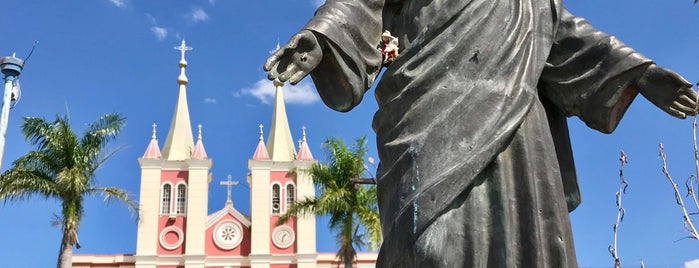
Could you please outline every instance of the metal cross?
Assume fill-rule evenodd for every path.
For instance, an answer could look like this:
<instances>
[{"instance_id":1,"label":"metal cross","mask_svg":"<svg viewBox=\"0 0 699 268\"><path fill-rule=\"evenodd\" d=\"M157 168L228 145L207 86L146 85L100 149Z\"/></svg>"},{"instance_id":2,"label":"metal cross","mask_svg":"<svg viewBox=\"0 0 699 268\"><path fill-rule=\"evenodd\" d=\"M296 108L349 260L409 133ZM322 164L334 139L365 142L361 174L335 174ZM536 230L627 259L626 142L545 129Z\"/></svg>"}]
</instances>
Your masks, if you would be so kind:
<instances>
[{"instance_id":1,"label":"metal cross","mask_svg":"<svg viewBox=\"0 0 699 268\"><path fill-rule=\"evenodd\" d=\"M225 186L227 186L227 202L225 203L232 203L231 198L231 187L234 186L238 185L240 183L237 181L232 181L232 176L229 174L227 177L227 181L220 181L220 185Z\"/></svg>"},{"instance_id":2,"label":"metal cross","mask_svg":"<svg viewBox=\"0 0 699 268\"><path fill-rule=\"evenodd\" d=\"M173 48L175 49L181 51L181 60L185 60L185 52L194 49L191 47L187 47L183 38L180 46L177 46Z\"/></svg>"}]
</instances>

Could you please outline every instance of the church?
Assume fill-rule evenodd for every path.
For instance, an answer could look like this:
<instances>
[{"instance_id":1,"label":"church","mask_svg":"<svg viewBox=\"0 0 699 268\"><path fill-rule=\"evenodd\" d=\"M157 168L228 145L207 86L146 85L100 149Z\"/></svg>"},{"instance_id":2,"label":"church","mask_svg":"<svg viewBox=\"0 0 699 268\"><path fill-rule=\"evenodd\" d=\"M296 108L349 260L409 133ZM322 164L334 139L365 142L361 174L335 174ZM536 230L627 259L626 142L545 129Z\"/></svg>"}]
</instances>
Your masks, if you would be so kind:
<instances>
[{"instance_id":1,"label":"church","mask_svg":"<svg viewBox=\"0 0 699 268\"><path fill-rule=\"evenodd\" d=\"M80 268L97 267L144 268L300 268L343 267L334 252L320 253L316 251L316 239L315 216L311 215L292 219L276 227L275 222L292 202L315 196L314 186L309 175L292 171L309 167L315 162L305 138L305 128L298 145L293 142L284 104L282 85L277 83L272 117L266 144L262 124L257 146L247 164L249 171L246 179L250 187L250 215L244 215L235 208L231 200L230 187L238 183L230 180L219 183L228 187L228 197L224 206L212 214L208 214L209 202L208 191L212 178L210 171L214 160L207 155L199 126L195 143L188 109L186 88L187 84L185 52L190 49L183 40L180 46L176 47L181 53L179 64L180 72L177 81L179 87L175 110L166 139L161 152L154 124L152 136L143 156L137 160L141 169L136 254L101 255L77 254L73 256L73 267ZM354 268L375 267L377 252L365 253L359 252L354 262Z\"/></svg>"}]
</instances>

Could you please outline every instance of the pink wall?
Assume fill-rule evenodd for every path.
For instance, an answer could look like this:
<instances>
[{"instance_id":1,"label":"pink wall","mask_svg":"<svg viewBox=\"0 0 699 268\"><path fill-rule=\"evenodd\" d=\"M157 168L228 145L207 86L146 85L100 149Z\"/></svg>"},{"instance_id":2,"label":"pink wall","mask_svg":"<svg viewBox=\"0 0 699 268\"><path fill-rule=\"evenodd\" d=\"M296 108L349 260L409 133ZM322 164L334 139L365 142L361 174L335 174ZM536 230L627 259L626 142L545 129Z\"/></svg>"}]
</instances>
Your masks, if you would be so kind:
<instances>
[{"instance_id":1,"label":"pink wall","mask_svg":"<svg viewBox=\"0 0 699 268\"><path fill-rule=\"evenodd\" d=\"M290 182L294 183L295 188L296 186L295 177L290 176L289 172L285 171L272 171L270 174L270 179L271 183L277 182L280 184L281 192L280 200L281 204L282 212L286 212L286 184ZM270 245L270 252L273 254L292 254L296 252L296 239L299 237L295 237L294 243L287 248L282 249L277 247L273 242L271 236L269 241ZM275 223L279 217L277 216L272 216L270 223L270 236L272 235L276 227ZM288 221L284 224L291 227L296 234L296 221L294 217ZM288 266L279 266L282 267L290 267Z\"/></svg>"},{"instance_id":2,"label":"pink wall","mask_svg":"<svg viewBox=\"0 0 699 268\"><path fill-rule=\"evenodd\" d=\"M296 192L296 178L290 176L289 172L283 171L271 171L270 174L270 183L278 182L280 184L281 196L280 195L281 201L281 207L282 211L286 211L286 184L290 182L294 183L295 190Z\"/></svg>"},{"instance_id":3,"label":"pink wall","mask_svg":"<svg viewBox=\"0 0 699 268\"><path fill-rule=\"evenodd\" d=\"M184 215L177 215L173 220L167 215L161 215L159 206L158 235L157 233L158 243L157 253L161 255L178 255L183 254L186 242L186 236L183 242L179 247L172 250L169 250L163 247L160 242L160 235L163 229L170 226L175 226L181 229L183 234L186 234L186 223ZM188 171L161 171L161 185L165 182L169 182L172 184L171 207L174 209L176 205L176 198L175 196L177 183L182 182L188 183ZM169 235L165 237L173 238L173 235Z\"/></svg>"},{"instance_id":4,"label":"pink wall","mask_svg":"<svg viewBox=\"0 0 699 268\"><path fill-rule=\"evenodd\" d=\"M206 237L205 235L206 242L205 247L205 251L208 256L248 256L250 253L251 241L251 237L250 228L245 226L245 225L231 215L227 214L215 223L210 226L206 231ZM230 250L225 250L218 247L215 242L213 238L213 233L218 223L222 222L222 221L232 220L240 224L243 230L243 239L240 245Z\"/></svg>"},{"instance_id":5,"label":"pink wall","mask_svg":"<svg viewBox=\"0 0 699 268\"><path fill-rule=\"evenodd\" d=\"M235 268L250 268L250 266L206 266L206 268L224 268L228 267Z\"/></svg>"},{"instance_id":6,"label":"pink wall","mask_svg":"<svg viewBox=\"0 0 699 268\"><path fill-rule=\"evenodd\" d=\"M270 264L270 268L295 268L298 266L295 264Z\"/></svg>"}]
</instances>

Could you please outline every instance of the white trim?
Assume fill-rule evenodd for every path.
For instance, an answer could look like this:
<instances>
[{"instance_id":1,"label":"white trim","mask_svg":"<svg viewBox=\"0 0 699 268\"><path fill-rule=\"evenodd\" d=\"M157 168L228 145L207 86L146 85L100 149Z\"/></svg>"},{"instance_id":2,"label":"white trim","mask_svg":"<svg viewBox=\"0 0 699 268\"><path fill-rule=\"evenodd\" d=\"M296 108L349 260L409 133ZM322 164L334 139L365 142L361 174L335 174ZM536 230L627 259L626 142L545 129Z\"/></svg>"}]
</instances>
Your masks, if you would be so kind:
<instances>
[{"instance_id":1,"label":"white trim","mask_svg":"<svg viewBox=\"0 0 699 268\"><path fill-rule=\"evenodd\" d=\"M159 239L161 246L167 250L173 250L181 246L184 240L184 234L183 232L179 227L175 226L170 226L163 229L160 234ZM165 235L170 232L175 232L178 236L178 241L173 244L168 244L165 240Z\"/></svg>"},{"instance_id":2,"label":"white trim","mask_svg":"<svg viewBox=\"0 0 699 268\"><path fill-rule=\"evenodd\" d=\"M173 189L174 195L174 205L172 210L171 210L173 214L180 215L186 215L187 210L188 198L188 190L189 192L188 185L183 181L179 181ZM184 196L184 205L183 212L179 213L177 211L179 203L178 201L179 195L179 191L178 189L180 185L184 185L185 189Z\"/></svg>"},{"instance_id":3,"label":"white trim","mask_svg":"<svg viewBox=\"0 0 699 268\"><path fill-rule=\"evenodd\" d=\"M298 192L297 187L293 181L289 181L284 185L283 192L284 199L282 213L286 213L287 209L288 204L289 206L288 199L288 195L287 197L288 191L288 187L289 185L293 186L293 201L296 201L297 199L296 197L298 196L297 193Z\"/></svg>"},{"instance_id":4,"label":"white trim","mask_svg":"<svg viewBox=\"0 0 699 268\"><path fill-rule=\"evenodd\" d=\"M270 184L270 213L273 215L281 215L282 213L282 187L281 183L275 181ZM274 187L275 185L279 186L280 189L279 194L279 210L278 212L274 212Z\"/></svg>"},{"instance_id":5,"label":"white trim","mask_svg":"<svg viewBox=\"0 0 699 268\"><path fill-rule=\"evenodd\" d=\"M159 201L159 212L158 214L162 216L164 215L168 215L172 214L173 208L173 195L174 197L173 190L174 188L171 182L167 181L166 181L162 183L161 183L159 191L159 193L160 191L158 203ZM163 213L163 199L165 191L164 190L164 186L169 184L170 188L170 202L169 207L167 213Z\"/></svg>"},{"instance_id":6,"label":"white trim","mask_svg":"<svg viewBox=\"0 0 699 268\"><path fill-rule=\"evenodd\" d=\"M236 219L246 227L244 228L250 228L251 224L250 219L234 208L227 206L222 209L214 213L207 216L207 220L206 229L210 228L213 224L217 222L226 215L230 215Z\"/></svg>"},{"instance_id":7,"label":"white trim","mask_svg":"<svg viewBox=\"0 0 699 268\"><path fill-rule=\"evenodd\" d=\"M275 246L281 249L284 249L289 247L294 244L295 240L295 233L293 229L287 225L280 225L282 226L277 226L274 230L272 234L272 241ZM292 238L285 243L281 241L277 241L281 238L277 236L279 232L286 232L288 236L289 234Z\"/></svg>"},{"instance_id":8,"label":"white trim","mask_svg":"<svg viewBox=\"0 0 699 268\"><path fill-rule=\"evenodd\" d=\"M231 220L224 220L219 223L214 229L212 233L212 237L217 247L226 250L231 250L239 246L243 240L244 234L243 228L241 226L238 222ZM222 236L218 233L225 228L232 228L236 233L235 237L230 241L223 240Z\"/></svg>"}]
</instances>

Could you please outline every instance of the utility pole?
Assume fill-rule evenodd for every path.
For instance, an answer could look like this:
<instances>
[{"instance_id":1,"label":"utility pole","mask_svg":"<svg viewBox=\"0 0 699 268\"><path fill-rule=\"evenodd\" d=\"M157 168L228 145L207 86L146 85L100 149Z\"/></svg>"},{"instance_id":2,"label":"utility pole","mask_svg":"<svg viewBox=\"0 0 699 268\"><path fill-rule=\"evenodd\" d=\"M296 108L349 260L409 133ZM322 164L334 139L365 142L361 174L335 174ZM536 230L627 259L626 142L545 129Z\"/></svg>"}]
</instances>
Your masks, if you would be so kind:
<instances>
[{"instance_id":1,"label":"utility pole","mask_svg":"<svg viewBox=\"0 0 699 268\"><path fill-rule=\"evenodd\" d=\"M24 61L18 58L14 54L11 56L0 58L0 70L4 76L4 80L5 80L1 114L0 115L0 169L1 171L2 162L6 140L6 135L9 117L9 112L12 100L13 89L15 81L19 76L24 66Z\"/></svg>"}]
</instances>

